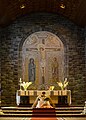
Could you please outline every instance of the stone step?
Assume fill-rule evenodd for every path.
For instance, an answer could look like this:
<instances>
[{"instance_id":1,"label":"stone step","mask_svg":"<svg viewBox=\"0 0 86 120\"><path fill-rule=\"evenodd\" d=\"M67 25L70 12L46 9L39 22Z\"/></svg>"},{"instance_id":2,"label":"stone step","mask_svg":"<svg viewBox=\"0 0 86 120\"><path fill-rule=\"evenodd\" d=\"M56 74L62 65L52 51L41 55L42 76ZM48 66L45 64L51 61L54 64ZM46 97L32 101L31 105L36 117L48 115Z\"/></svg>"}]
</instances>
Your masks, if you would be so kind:
<instances>
[{"instance_id":1,"label":"stone step","mask_svg":"<svg viewBox=\"0 0 86 120\"><path fill-rule=\"evenodd\" d=\"M0 119L2 117L34 117L32 114L2 114L4 115L0 115ZM54 114L52 115L51 116L52 117L54 116L59 117L86 117L86 114L55 114L57 115ZM46 114L39 114L41 115L37 114L36 113L35 117L43 117L47 116L45 117L50 117L50 115L51 114L44 115Z\"/></svg>"},{"instance_id":2,"label":"stone step","mask_svg":"<svg viewBox=\"0 0 86 120\"><path fill-rule=\"evenodd\" d=\"M28 107L1 107L2 110L5 114L6 112L13 113L13 112L16 112L16 113L21 112L21 113L32 112L32 110L34 110L35 108L33 109ZM72 112L79 113L83 111L84 107L58 107L58 108L53 108L56 112L63 112L64 113L64 112L71 112L72 113ZM40 113L43 108L37 108L37 110L40 110ZM51 109L49 109L49 108L47 109L48 110L48 112L51 112ZM45 110L45 109L44 109ZM38 111L39 112L39 111ZM43 112L43 111L42 111Z\"/></svg>"},{"instance_id":3,"label":"stone step","mask_svg":"<svg viewBox=\"0 0 86 120\"><path fill-rule=\"evenodd\" d=\"M33 117L33 113L34 113L34 117L42 117L46 116L47 117L55 117L53 116L60 117L86 117L86 113L85 115L83 114L81 114L83 109L85 108L83 107L61 107L53 108L49 109L51 108L45 108L47 109L43 108L34 108L34 109L27 107L1 107L4 114L0 115L0 117ZM51 112L51 109L53 110ZM32 111L36 110L35 111L35 112Z\"/></svg>"},{"instance_id":4,"label":"stone step","mask_svg":"<svg viewBox=\"0 0 86 120\"><path fill-rule=\"evenodd\" d=\"M11 114L29 114L27 113L32 114L32 111L29 110L25 111L15 111L3 110L3 113L8 114L6 113ZM63 110L59 111L58 110L54 111L58 114L60 113L61 114L70 114L68 113L72 114L75 113L73 114L78 114L82 112L82 110L74 111L68 110L70 111L64 111L66 110L62 111ZM51 112L47 112L51 114L53 113ZM39 112L41 113L40 110ZM44 113L44 112L43 111L43 113ZM46 115L46 112L45 113Z\"/></svg>"},{"instance_id":5,"label":"stone step","mask_svg":"<svg viewBox=\"0 0 86 120\"><path fill-rule=\"evenodd\" d=\"M30 107L1 107L2 110L32 110L32 108ZM83 107L79 107L73 106L75 107L55 107L56 110L83 110L85 108ZM39 107L39 109L40 109L40 108Z\"/></svg>"}]
</instances>

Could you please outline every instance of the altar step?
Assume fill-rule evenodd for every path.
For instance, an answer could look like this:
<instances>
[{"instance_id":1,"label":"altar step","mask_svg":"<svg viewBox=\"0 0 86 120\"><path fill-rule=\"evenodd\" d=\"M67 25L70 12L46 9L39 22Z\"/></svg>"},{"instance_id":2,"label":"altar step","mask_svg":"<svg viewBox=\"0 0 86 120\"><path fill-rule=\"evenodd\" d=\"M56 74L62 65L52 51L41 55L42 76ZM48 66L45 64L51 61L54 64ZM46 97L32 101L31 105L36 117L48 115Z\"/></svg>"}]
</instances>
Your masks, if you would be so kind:
<instances>
[{"instance_id":1,"label":"altar step","mask_svg":"<svg viewBox=\"0 0 86 120\"><path fill-rule=\"evenodd\" d=\"M6 114L32 114L32 110L15 110L17 111L13 110L3 110L3 113ZM83 110L55 110L56 114L80 114L82 111ZM51 113L50 111L49 113ZM45 112L45 114L46 114L46 113Z\"/></svg>"},{"instance_id":2,"label":"altar step","mask_svg":"<svg viewBox=\"0 0 86 120\"><path fill-rule=\"evenodd\" d=\"M56 117L54 116L59 117L86 117L86 113L85 115L83 114L81 114L83 110L83 107L57 107L59 108L55 108L55 113L51 111L50 112L50 108L46 113L44 110L41 112L42 109L39 109L38 113L37 110L34 115L34 117ZM0 115L0 117L33 117L32 113L33 115L33 109L26 107L2 107L2 110L4 114Z\"/></svg>"},{"instance_id":3,"label":"altar step","mask_svg":"<svg viewBox=\"0 0 86 120\"><path fill-rule=\"evenodd\" d=\"M46 114L39 114L41 113L38 114L33 116L30 114L8 114L0 115L0 119L2 117L80 117L78 118L82 117L80 118L85 117L86 119L86 115L76 114L56 114L56 116L52 114L53 115L48 114L44 115Z\"/></svg>"}]
</instances>

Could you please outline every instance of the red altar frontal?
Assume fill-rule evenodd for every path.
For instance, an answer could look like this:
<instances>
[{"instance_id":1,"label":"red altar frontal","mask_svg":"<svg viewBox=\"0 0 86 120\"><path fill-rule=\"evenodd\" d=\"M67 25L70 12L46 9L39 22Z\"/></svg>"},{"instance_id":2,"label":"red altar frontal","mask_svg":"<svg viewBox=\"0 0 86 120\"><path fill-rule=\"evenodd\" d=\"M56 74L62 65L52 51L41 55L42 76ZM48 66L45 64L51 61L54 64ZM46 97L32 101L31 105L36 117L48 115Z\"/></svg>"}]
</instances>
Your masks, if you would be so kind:
<instances>
[{"instance_id":1,"label":"red altar frontal","mask_svg":"<svg viewBox=\"0 0 86 120\"><path fill-rule=\"evenodd\" d=\"M22 90L18 90L17 93L19 94L17 94L20 98L24 98L24 96L27 100L28 105L29 104L33 104L37 96L41 95L41 94L43 91L46 92L46 95L51 97L52 100L54 104L66 104L71 105L71 91L69 90L51 90L53 91L47 90L25 90L27 91Z\"/></svg>"}]
</instances>

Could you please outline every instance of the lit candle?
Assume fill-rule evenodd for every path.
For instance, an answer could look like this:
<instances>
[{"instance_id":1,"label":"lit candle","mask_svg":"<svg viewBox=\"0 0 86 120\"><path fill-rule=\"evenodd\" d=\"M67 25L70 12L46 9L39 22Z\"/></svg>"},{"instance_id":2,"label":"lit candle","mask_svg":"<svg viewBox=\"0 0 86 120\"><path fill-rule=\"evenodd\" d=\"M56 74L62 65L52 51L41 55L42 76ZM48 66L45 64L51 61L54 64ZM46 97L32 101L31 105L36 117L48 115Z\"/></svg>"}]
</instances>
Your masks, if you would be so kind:
<instances>
[{"instance_id":1,"label":"lit candle","mask_svg":"<svg viewBox=\"0 0 86 120\"><path fill-rule=\"evenodd\" d=\"M67 81L67 78L65 78L65 81Z\"/></svg>"},{"instance_id":2,"label":"lit candle","mask_svg":"<svg viewBox=\"0 0 86 120\"><path fill-rule=\"evenodd\" d=\"M21 79L20 77L20 81L21 83Z\"/></svg>"}]
</instances>

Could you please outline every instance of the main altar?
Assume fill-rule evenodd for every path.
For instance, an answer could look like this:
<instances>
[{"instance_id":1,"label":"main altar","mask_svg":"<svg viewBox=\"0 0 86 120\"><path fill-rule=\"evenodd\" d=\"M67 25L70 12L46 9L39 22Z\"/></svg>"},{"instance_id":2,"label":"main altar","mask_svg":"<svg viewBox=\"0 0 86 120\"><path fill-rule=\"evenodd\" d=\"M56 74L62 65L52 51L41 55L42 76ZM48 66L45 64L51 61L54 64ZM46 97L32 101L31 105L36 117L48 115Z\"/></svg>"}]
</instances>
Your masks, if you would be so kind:
<instances>
[{"instance_id":1,"label":"main altar","mask_svg":"<svg viewBox=\"0 0 86 120\"><path fill-rule=\"evenodd\" d=\"M51 90L53 91L47 90L25 90L27 91L23 90L19 90L17 91L18 95L19 96L20 96L20 105L21 103L21 102L24 104L26 99L27 102L25 103L29 105L29 104L33 104L37 96L41 95L41 94L43 91L46 92L46 95L51 97L52 100L54 104L63 105L67 105L65 104L70 105L71 103L71 91L69 90ZM21 101L21 99L22 99L24 101ZM26 98L25 99L24 99L21 98L23 98Z\"/></svg>"}]
</instances>

